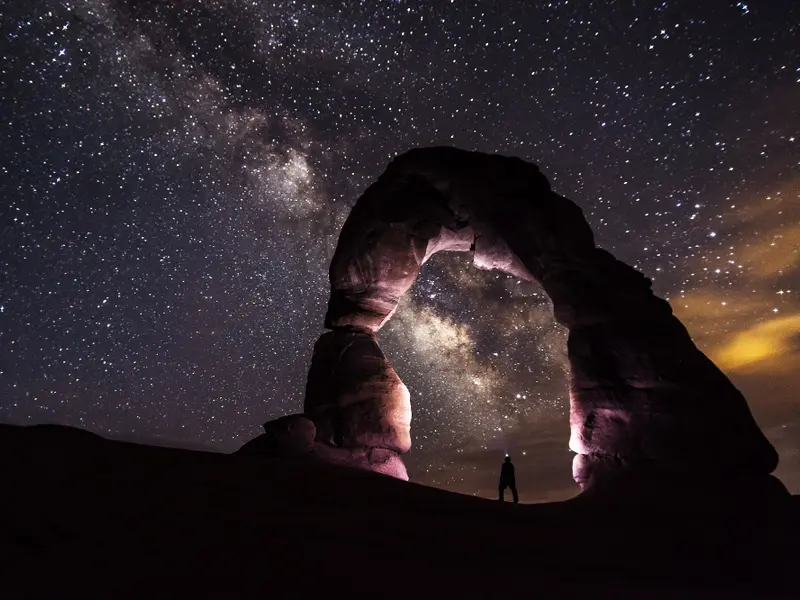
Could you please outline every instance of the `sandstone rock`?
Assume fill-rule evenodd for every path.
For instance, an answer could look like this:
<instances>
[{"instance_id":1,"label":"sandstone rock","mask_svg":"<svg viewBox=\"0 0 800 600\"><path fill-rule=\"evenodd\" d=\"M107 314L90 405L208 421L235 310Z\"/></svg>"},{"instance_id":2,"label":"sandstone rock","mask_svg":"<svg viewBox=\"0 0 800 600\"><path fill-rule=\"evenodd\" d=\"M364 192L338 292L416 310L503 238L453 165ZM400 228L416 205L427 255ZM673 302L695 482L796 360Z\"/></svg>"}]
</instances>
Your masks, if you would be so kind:
<instances>
[{"instance_id":1,"label":"sandstone rock","mask_svg":"<svg viewBox=\"0 0 800 600\"><path fill-rule=\"evenodd\" d=\"M296 456L310 453L314 444L316 429L313 422L309 419L302 415L289 415L264 424L265 433L246 443L235 453L246 455L253 455L273 457Z\"/></svg>"},{"instance_id":2,"label":"sandstone rock","mask_svg":"<svg viewBox=\"0 0 800 600\"><path fill-rule=\"evenodd\" d=\"M691 472L664 469L663 465L655 464L650 461L630 461L604 455L589 455L577 454L573 461L573 478L585 491L575 500L580 503L587 502L593 505L612 504L621 507L628 507L636 512L649 511L658 506L664 507L670 513L685 511L701 497L709 506L716 506L718 510L731 509L734 502L750 511L762 513L779 512L791 503L792 497L781 481L770 475L744 472L718 473Z\"/></svg>"},{"instance_id":3,"label":"sandstone rock","mask_svg":"<svg viewBox=\"0 0 800 600\"><path fill-rule=\"evenodd\" d=\"M266 435L279 444L301 450L309 449L313 444L316 434L316 429L314 423L309 419L303 415L291 415L267 422L263 425Z\"/></svg>"},{"instance_id":4,"label":"sandstone rock","mask_svg":"<svg viewBox=\"0 0 800 600\"><path fill-rule=\"evenodd\" d=\"M384 448L363 447L349 448L341 448L319 443L314 445L313 454L314 458L333 464L373 471L399 479L408 481L408 475L405 465L398 453Z\"/></svg>"},{"instance_id":5,"label":"sandstone rock","mask_svg":"<svg viewBox=\"0 0 800 600\"><path fill-rule=\"evenodd\" d=\"M280 418L264 424L265 433L244 444L235 454L239 455L272 458L284 458L314 460L377 472L404 480L408 480L408 474L405 466L397 451L384 448L367 446L339 447L323 442L315 441L316 428L311 420L304 415L297 414Z\"/></svg>"},{"instance_id":6,"label":"sandstone rock","mask_svg":"<svg viewBox=\"0 0 800 600\"><path fill-rule=\"evenodd\" d=\"M652 294L650 279L595 246L592 232L578 205L555 193L536 166L518 159L447 148L416 149L396 158L356 203L342 230L330 268L331 295L324 325L334 332L324 335L315 347L306 393L305 411L317 426L317 441L330 448L381 448L401 453L410 447L408 393L372 336L387 321L429 257L439 251L472 251L476 266L503 270L520 278L538 280L553 301L555 318L570 329L569 343L571 411L571 448L579 454L575 478L585 486L611 471L659 470L688 473L769 474L777 465L777 455L756 424L742 395L695 345L666 302Z\"/></svg>"},{"instance_id":7,"label":"sandstone rock","mask_svg":"<svg viewBox=\"0 0 800 600\"><path fill-rule=\"evenodd\" d=\"M372 335L353 331L335 331L322 335L315 346L307 382L304 412L316 425L318 442L338 447L360 447L383 448L402 453L411 448L410 432L411 410L408 391L380 349Z\"/></svg>"},{"instance_id":8,"label":"sandstone rock","mask_svg":"<svg viewBox=\"0 0 800 600\"><path fill-rule=\"evenodd\" d=\"M242 447L235 451L234 454L248 456L281 457L284 453L283 449L275 446L272 439L264 434L261 434L242 445Z\"/></svg>"},{"instance_id":9,"label":"sandstone rock","mask_svg":"<svg viewBox=\"0 0 800 600\"><path fill-rule=\"evenodd\" d=\"M416 279L421 265L427 257L428 243L441 237L443 225L449 225L454 233L459 229L456 219L448 210L443 196L418 178L396 182L389 178L382 178L367 190L352 211L344 225L330 268L331 296L325 322L328 329L356 329L369 332L378 330L394 312L400 299Z\"/></svg>"}]
</instances>

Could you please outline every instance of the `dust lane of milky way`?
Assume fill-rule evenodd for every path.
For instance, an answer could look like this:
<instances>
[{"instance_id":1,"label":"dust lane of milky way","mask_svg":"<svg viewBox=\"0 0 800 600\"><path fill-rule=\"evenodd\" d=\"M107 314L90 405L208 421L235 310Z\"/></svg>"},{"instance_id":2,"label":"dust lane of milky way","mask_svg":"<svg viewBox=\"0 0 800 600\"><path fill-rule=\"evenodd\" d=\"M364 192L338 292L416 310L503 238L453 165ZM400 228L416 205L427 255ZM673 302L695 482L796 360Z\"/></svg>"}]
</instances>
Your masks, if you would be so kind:
<instances>
[{"instance_id":1,"label":"dust lane of milky way","mask_svg":"<svg viewBox=\"0 0 800 600\"><path fill-rule=\"evenodd\" d=\"M263 421L301 410L306 370L327 302L327 266L348 209L393 156L412 147L440 144L517 156L538 163L558 191L582 206L600 244L653 279L656 292L669 299L697 342L743 389L762 428L782 455L778 474L793 492L800 493L800 225L800 50L797 45L800 8L793 2L565 2L377 3L129 2L124 1L12 3L2 14L0 279L0 421L19 423L55 422L84 427L112 437L230 451L257 434ZM435 256L380 338L382 346L412 393L414 447L407 460L413 481L493 497L502 452L514 454L523 501L561 498L577 493L570 476L564 336L540 287L470 267L467 256Z\"/></svg>"}]
</instances>

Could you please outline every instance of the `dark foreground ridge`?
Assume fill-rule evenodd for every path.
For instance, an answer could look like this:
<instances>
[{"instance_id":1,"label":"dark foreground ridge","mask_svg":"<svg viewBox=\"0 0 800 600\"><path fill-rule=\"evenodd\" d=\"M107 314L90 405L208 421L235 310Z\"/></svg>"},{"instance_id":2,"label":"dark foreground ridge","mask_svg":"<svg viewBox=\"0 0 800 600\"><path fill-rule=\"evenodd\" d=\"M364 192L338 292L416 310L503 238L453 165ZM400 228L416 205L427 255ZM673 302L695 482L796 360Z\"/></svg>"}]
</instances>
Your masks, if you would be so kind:
<instances>
[{"instance_id":1,"label":"dark foreground ridge","mask_svg":"<svg viewBox=\"0 0 800 600\"><path fill-rule=\"evenodd\" d=\"M427 488L373 472L310 461L208 453L110 441L80 430L58 426L0 426L0 449L2 598L252 598L265 597L366 598L489 597L590 598L797 598L796 566L800 557L800 498L789 496L774 478L717 481L712 486L683 478L673 486L663 478L649 486L639 477L629 494L623 482L606 491L598 485L569 502L517 506Z\"/></svg>"}]
</instances>

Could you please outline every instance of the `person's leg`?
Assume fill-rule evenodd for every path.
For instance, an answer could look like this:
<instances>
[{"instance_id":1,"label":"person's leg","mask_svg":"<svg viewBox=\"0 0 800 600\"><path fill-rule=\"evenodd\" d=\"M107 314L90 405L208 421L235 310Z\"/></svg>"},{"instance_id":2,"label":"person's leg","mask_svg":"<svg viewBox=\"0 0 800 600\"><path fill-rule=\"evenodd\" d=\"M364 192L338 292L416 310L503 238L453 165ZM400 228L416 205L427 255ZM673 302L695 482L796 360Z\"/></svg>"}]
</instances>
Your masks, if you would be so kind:
<instances>
[{"instance_id":1,"label":"person's leg","mask_svg":"<svg viewBox=\"0 0 800 600\"><path fill-rule=\"evenodd\" d=\"M510 485L511 491L512 491L513 499L514 503L518 503L519 499L517 489L515 483Z\"/></svg>"},{"instance_id":2,"label":"person's leg","mask_svg":"<svg viewBox=\"0 0 800 600\"><path fill-rule=\"evenodd\" d=\"M500 501L504 501L504 491L506 486L502 484L500 484L499 487L499 499Z\"/></svg>"}]
</instances>

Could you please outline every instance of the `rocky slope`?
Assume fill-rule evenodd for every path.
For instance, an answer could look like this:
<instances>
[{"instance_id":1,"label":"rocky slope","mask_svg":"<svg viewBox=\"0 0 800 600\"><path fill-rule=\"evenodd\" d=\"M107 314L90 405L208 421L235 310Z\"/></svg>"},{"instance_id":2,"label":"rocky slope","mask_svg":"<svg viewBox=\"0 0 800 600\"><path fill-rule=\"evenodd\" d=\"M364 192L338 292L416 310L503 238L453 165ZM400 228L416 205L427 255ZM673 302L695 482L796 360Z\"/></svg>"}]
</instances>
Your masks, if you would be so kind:
<instances>
[{"instance_id":1,"label":"rocky slope","mask_svg":"<svg viewBox=\"0 0 800 600\"><path fill-rule=\"evenodd\" d=\"M491 597L590 598L790 598L799 595L794 569L800 555L800 503L772 479L725 480L710 487L701 480L672 482L659 479L627 489L623 481L608 489L596 486L576 499L562 503L514 506L428 488L373 472L290 458L274 459L163 448L110 441L79 430L55 426L20 427L0 426L0 494L3 518L0 540L2 598L172 598L320 597L329 598Z\"/></svg>"}]
</instances>

